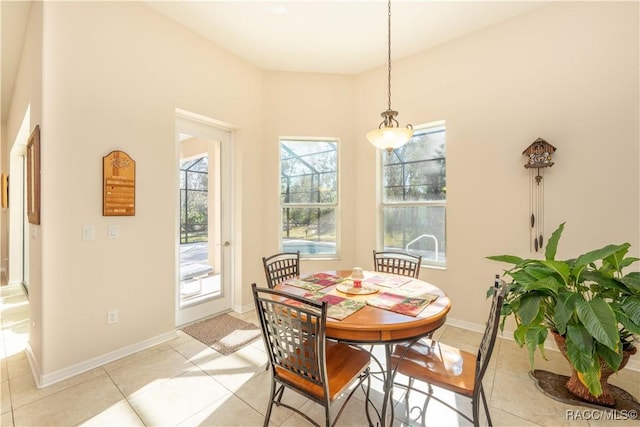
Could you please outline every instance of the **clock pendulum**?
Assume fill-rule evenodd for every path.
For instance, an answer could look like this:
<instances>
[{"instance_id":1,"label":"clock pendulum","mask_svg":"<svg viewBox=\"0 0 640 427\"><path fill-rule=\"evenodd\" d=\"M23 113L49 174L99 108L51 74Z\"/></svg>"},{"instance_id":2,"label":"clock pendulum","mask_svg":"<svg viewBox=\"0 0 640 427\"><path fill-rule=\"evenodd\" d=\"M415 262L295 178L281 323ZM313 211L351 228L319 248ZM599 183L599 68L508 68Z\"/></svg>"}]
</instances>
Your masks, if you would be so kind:
<instances>
[{"instance_id":1,"label":"clock pendulum","mask_svg":"<svg viewBox=\"0 0 640 427\"><path fill-rule=\"evenodd\" d=\"M529 213L530 249L536 252L542 249L544 242L544 182L543 177L545 168L553 166L552 155L556 150L554 146L550 144L542 138L537 138L531 145L524 150L522 154L527 156L527 163L523 166L529 170Z\"/></svg>"}]
</instances>

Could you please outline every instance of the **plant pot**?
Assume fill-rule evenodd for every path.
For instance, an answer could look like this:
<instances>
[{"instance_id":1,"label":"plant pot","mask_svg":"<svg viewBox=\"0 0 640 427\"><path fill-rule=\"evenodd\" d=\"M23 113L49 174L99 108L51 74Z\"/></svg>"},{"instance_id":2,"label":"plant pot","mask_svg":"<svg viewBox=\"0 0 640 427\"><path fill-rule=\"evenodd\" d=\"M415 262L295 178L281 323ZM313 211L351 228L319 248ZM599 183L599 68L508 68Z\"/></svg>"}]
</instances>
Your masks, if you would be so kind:
<instances>
[{"instance_id":1,"label":"plant pot","mask_svg":"<svg viewBox=\"0 0 640 427\"><path fill-rule=\"evenodd\" d=\"M608 378L615 372L601 359L600 364L601 373L600 382L602 390L602 394L596 397L590 393L588 389L580 380L576 371L566 355L566 350L565 338L555 332L551 332L559 349L562 354L569 363L572 373L566 384L567 390L573 395L582 400L604 406L612 407L616 405L615 399L608 384ZM631 355L636 354L637 348L633 347L623 352L623 358L619 370L623 369L626 365Z\"/></svg>"}]
</instances>

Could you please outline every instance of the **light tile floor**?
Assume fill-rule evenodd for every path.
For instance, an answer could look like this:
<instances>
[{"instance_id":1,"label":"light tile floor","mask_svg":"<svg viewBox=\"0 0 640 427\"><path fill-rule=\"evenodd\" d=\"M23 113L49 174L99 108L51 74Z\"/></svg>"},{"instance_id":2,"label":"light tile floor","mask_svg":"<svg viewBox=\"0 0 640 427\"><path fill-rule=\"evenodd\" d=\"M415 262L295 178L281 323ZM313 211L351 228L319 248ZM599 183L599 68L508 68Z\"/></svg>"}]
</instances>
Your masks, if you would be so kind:
<instances>
[{"instance_id":1,"label":"light tile floor","mask_svg":"<svg viewBox=\"0 0 640 427\"><path fill-rule=\"evenodd\" d=\"M28 331L28 302L20 286L1 286L0 291L0 318L2 329L0 337L1 426L259 426L263 424L270 388L270 372L265 369L267 358L260 340L228 356L222 355L182 332L175 339L42 389L36 389L24 352ZM612 425L612 421L604 420L592 412L583 413L574 420L568 415L588 408L563 404L543 395L528 376L527 353L508 339L499 339L485 381L493 421L496 426L589 426ZM422 425L417 410L424 401L418 394L411 394L407 400L399 389L395 394L395 426ZM481 334L446 325L436 332L435 338L475 353ZM424 425L434 426L463 425L469 424L435 401L428 406ZM364 411L364 394L359 389L338 422L339 426L366 426ZM640 398L640 372L625 370L610 381ZM284 409L275 407L270 422L271 426L304 426L308 424L303 418ZM302 408L316 420L323 420L322 412L318 406L291 392L284 394L287 402ZM566 374L567 367L560 353L549 351L549 362L538 362L538 368ZM466 399L443 392L439 395L462 408L470 407ZM379 404L381 397L381 382L373 380L373 402ZM616 426L637 425L637 420L614 421ZM236 316L256 323L255 314L250 313ZM407 418L406 407L412 408Z\"/></svg>"}]
</instances>

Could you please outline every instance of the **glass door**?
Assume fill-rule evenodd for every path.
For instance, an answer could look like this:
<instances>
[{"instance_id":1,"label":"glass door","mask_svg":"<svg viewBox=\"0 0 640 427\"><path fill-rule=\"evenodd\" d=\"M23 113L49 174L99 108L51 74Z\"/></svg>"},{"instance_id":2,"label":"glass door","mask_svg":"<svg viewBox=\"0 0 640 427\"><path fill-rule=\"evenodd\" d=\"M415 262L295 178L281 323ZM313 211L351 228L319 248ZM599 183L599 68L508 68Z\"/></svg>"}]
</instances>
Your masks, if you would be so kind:
<instances>
[{"instance_id":1,"label":"glass door","mask_svg":"<svg viewBox=\"0 0 640 427\"><path fill-rule=\"evenodd\" d=\"M231 135L228 131L207 123L178 115L177 123L179 202L177 231L176 326L180 326L220 312L228 311L231 307L231 299L228 275L230 271L230 213L225 211L223 207L229 208L232 203L226 203L230 194L230 149Z\"/></svg>"}]
</instances>

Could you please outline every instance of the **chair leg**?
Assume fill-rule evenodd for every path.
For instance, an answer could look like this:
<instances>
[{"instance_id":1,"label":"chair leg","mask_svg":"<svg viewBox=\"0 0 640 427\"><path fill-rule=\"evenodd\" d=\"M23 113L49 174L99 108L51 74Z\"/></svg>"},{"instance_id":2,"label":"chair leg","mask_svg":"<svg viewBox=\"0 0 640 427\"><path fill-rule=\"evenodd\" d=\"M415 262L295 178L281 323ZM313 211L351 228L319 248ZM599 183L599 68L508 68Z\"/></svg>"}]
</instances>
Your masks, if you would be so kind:
<instances>
[{"instance_id":1,"label":"chair leg","mask_svg":"<svg viewBox=\"0 0 640 427\"><path fill-rule=\"evenodd\" d=\"M369 403L373 404L370 399L370 393L371 377L369 374L367 377L367 387L365 401L365 409L368 422L370 427L374 426L373 425L369 411Z\"/></svg>"},{"instance_id":2,"label":"chair leg","mask_svg":"<svg viewBox=\"0 0 640 427\"><path fill-rule=\"evenodd\" d=\"M407 386L401 386L406 389L405 398L405 413L407 421L413 420L412 415L413 409L417 410L417 414L414 421L420 421L419 425L426 426L427 424L426 416L427 414L427 409L431 398L431 394L414 388L413 387L415 380L413 377L409 377ZM415 391L426 396L421 409L417 405L412 408L409 400L411 391ZM428 388L432 391L430 383Z\"/></svg>"},{"instance_id":3,"label":"chair leg","mask_svg":"<svg viewBox=\"0 0 640 427\"><path fill-rule=\"evenodd\" d=\"M328 427L332 427L331 420L330 410L330 406L328 402L327 403L325 406L325 426Z\"/></svg>"},{"instance_id":4,"label":"chair leg","mask_svg":"<svg viewBox=\"0 0 640 427\"><path fill-rule=\"evenodd\" d=\"M412 407L411 409L409 397L410 399L411 386L413 382L413 378L409 378L409 381L404 395L405 413L405 417L407 421L411 420Z\"/></svg>"},{"instance_id":5,"label":"chair leg","mask_svg":"<svg viewBox=\"0 0 640 427\"><path fill-rule=\"evenodd\" d=\"M354 393L357 391L358 387L362 387L362 383L367 379L367 388L365 404L365 411L371 427L372 425L368 410L368 403L370 403L369 393L370 387L370 373L368 367L364 372L360 374L358 383L356 385L347 396L341 406L339 410L335 416L333 420L332 426L336 424Z\"/></svg>"},{"instance_id":6,"label":"chair leg","mask_svg":"<svg viewBox=\"0 0 640 427\"><path fill-rule=\"evenodd\" d=\"M267 409L263 426L268 427L271 413L273 408L276 391L275 392L276 386L275 381L272 381L271 386L269 405Z\"/></svg>"},{"instance_id":7,"label":"chair leg","mask_svg":"<svg viewBox=\"0 0 640 427\"><path fill-rule=\"evenodd\" d=\"M424 402L421 414L421 421L422 425L426 425L426 419L428 406L430 402L431 396L429 396L431 395L427 396Z\"/></svg>"},{"instance_id":8,"label":"chair leg","mask_svg":"<svg viewBox=\"0 0 640 427\"><path fill-rule=\"evenodd\" d=\"M474 427L479 427L479 396L477 396L473 399L472 404L472 419Z\"/></svg>"},{"instance_id":9,"label":"chair leg","mask_svg":"<svg viewBox=\"0 0 640 427\"><path fill-rule=\"evenodd\" d=\"M487 418L487 422L488 426L492 427L493 426L488 406L488 402L487 402L483 387L481 385L480 390L480 392L482 399L485 412Z\"/></svg>"}]
</instances>

